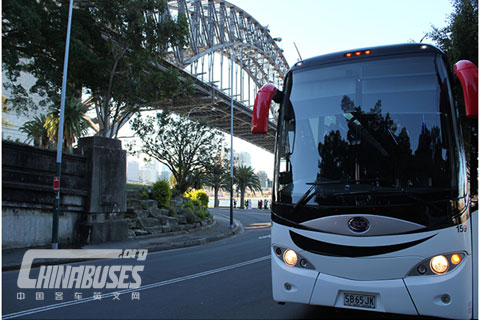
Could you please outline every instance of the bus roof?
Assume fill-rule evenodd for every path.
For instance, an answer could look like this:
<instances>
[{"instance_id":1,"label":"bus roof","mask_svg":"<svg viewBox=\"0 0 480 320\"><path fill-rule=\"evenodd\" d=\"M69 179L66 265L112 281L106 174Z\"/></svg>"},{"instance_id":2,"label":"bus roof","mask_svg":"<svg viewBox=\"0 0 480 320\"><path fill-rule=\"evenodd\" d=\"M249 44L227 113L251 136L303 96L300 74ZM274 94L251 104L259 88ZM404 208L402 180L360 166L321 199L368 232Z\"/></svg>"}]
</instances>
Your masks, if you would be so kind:
<instances>
[{"instance_id":1,"label":"bus roof","mask_svg":"<svg viewBox=\"0 0 480 320\"><path fill-rule=\"evenodd\" d=\"M362 59L367 59L371 57L385 56L392 55L410 53L418 53L431 52L443 54L442 51L433 45L417 43L409 43L405 44L400 44L363 48L344 51L327 54L303 60L298 62L290 69L291 71L326 64L344 61L352 61Z\"/></svg>"}]
</instances>

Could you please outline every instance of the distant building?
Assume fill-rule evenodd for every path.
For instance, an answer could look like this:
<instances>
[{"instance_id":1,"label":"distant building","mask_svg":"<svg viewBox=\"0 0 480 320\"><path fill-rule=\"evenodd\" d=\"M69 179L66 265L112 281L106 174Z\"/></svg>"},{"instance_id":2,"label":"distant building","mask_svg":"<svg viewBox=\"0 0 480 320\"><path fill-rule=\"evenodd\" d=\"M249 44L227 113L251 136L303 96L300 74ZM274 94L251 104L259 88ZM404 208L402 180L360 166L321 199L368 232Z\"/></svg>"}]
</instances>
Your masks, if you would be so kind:
<instances>
[{"instance_id":1,"label":"distant building","mask_svg":"<svg viewBox=\"0 0 480 320\"><path fill-rule=\"evenodd\" d=\"M259 179L260 185L262 188L266 188L267 187L267 183L268 177L266 172L264 171L259 171L257 174L257 175Z\"/></svg>"},{"instance_id":2,"label":"distant building","mask_svg":"<svg viewBox=\"0 0 480 320\"><path fill-rule=\"evenodd\" d=\"M169 171L161 171L159 175L159 180L164 180L169 181L171 174L171 172Z\"/></svg>"},{"instance_id":3,"label":"distant building","mask_svg":"<svg viewBox=\"0 0 480 320\"><path fill-rule=\"evenodd\" d=\"M271 188L273 184L271 180L268 177L267 173L264 171L260 171L257 173L258 179L259 177L260 184L262 188L262 189Z\"/></svg>"},{"instance_id":4,"label":"distant building","mask_svg":"<svg viewBox=\"0 0 480 320\"><path fill-rule=\"evenodd\" d=\"M127 163L127 182L130 183L136 183L140 182L139 169L139 162L134 160L128 160Z\"/></svg>"},{"instance_id":5,"label":"distant building","mask_svg":"<svg viewBox=\"0 0 480 320\"><path fill-rule=\"evenodd\" d=\"M151 163L146 163L141 169L140 167L140 172L139 177L140 175L140 181L143 183L150 184L155 183L158 179L157 166L155 162Z\"/></svg>"},{"instance_id":6,"label":"distant building","mask_svg":"<svg viewBox=\"0 0 480 320\"><path fill-rule=\"evenodd\" d=\"M234 150L234 166L242 166L251 167L251 155L247 152L235 152Z\"/></svg>"}]
</instances>

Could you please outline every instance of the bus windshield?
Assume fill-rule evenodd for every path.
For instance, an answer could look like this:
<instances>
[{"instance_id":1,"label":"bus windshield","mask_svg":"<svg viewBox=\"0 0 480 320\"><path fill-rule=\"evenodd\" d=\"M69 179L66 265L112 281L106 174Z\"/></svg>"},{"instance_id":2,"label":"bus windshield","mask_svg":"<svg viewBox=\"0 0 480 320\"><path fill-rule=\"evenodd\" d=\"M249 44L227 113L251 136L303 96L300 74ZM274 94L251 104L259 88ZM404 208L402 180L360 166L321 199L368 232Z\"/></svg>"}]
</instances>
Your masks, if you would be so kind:
<instances>
[{"instance_id":1,"label":"bus windshield","mask_svg":"<svg viewBox=\"0 0 480 320\"><path fill-rule=\"evenodd\" d=\"M276 171L278 176L275 190L277 202L318 206L360 206L411 202L420 197L426 201L458 197L456 133L453 126L456 116L452 109L452 101L447 74L442 60L436 54L408 55L352 62L293 71L286 79L285 94L279 118L276 158Z\"/></svg>"}]
</instances>

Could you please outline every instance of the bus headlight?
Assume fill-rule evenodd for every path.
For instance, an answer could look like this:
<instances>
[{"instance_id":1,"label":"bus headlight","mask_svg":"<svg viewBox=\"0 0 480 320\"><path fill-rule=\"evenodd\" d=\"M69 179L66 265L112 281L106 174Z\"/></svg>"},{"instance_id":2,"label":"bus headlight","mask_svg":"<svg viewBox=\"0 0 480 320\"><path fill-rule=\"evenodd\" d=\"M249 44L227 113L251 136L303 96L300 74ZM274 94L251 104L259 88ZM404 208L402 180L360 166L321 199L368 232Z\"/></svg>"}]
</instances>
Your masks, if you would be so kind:
<instances>
[{"instance_id":1,"label":"bus headlight","mask_svg":"<svg viewBox=\"0 0 480 320\"><path fill-rule=\"evenodd\" d=\"M446 257L442 255L441 255L433 257L430 261L430 267L433 272L437 274L443 274L448 271L449 267L449 263Z\"/></svg>"},{"instance_id":2,"label":"bus headlight","mask_svg":"<svg viewBox=\"0 0 480 320\"><path fill-rule=\"evenodd\" d=\"M466 256L467 256L465 252L452 252L434 256L426 259L417 264L409 271L408 276L436 275L442 275L453 270L462 263Z\"/></svg>"},{"instance_id":3,"label":"bus headlight","mask_svg":"<svg viewBox=\"0 0 480 320\"><path fill-rule=\"evenodd\" d=\"M315 269L311 263L303 256L292 249L280 247L274 245L272 247L274 255L281 261L287 265L287 266L292 267L307 269L313 270Z\"/></svg>"},{"instance_id":4,"label":"bus headlight","mask_svg":"<svg viewBox=\"0 0 480 320\"><path fill-rule=\"evenodd\" d=\"M292 267L296 265L298 260L298 259L297 255L295 251L290 249L286 249L283 255L283 259L284 261L287 265Z\"/></svg>"}]
</instances>

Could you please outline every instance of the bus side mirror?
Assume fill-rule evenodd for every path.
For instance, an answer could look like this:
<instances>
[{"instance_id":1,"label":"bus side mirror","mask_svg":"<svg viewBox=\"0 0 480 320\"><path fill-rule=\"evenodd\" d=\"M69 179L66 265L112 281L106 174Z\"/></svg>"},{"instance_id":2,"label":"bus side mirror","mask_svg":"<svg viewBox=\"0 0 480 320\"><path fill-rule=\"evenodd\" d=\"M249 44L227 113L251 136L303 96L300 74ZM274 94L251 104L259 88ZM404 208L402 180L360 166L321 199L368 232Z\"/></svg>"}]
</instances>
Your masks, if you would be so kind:
<instances>
[{"instance_id":1,"label":"bus side mirror","mask_svg":"<svg viewBox=\"0 0 480 320\"><path fill-rule=\"evenodd\" d=\"M268 130L268 119L271 102L278 90L274 85L270 84L265 84L259 91L255 99L253 111L251 133L254 134L266 134Z\"/></svg>"},{"instance_id":2,"label":"bus side mirror","mask_svg":"<svg viewBox=\"0 0 480 320\"><path fill-rule=\"evenodd\" d=\"M462 86L464 95L466 116L470 118L478 117L478 69L476 65L471 62L467 60L461 60L454 65L454 74L459 80Z\"/></svg>"}]
</instances>

